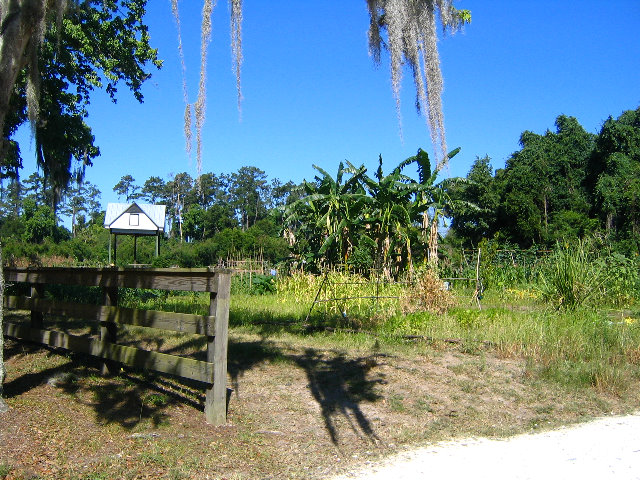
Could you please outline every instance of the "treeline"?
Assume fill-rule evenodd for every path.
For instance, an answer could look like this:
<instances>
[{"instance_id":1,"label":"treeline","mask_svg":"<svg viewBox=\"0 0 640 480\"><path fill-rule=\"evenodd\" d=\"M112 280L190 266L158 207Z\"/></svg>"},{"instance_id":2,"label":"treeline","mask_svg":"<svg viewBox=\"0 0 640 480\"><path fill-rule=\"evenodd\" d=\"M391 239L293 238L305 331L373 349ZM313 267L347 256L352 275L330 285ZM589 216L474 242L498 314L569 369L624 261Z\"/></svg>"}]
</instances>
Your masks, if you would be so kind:
<instances>
[{"instance_id":1,"label":"treeline","mask_svg":"<svg viewBox=\"0 0 640 480\"><path fill-rule=\"evenodd\" d=\"M167 205L168 228L172 237L190 241L210 238L224 229L237 228L245 231L260 221L268 218L271 211L286 203L294 187L292 182L283 183L277 179L268 180L266 173L257 167L243 166L238 171L228 175L224 174L205 173L194 179L186 172L173 175L169 181L153 175L140 186L130 175L123 176L113 189L123 202L140 201L147 203Z\"/></svg>"},{"instance_id":2,"label":"treeline","mask_svg":"<svg viewBox=\"0 0 640 480\"><path fill-rule=\"evenodd\" d=\"M161 257L153 258L153 245L142 238L137 249L142 261L160 266L190 266L213 265L226 258L259 257L272 263L287 261L307 270L320 271L328 267L363 272L375 269L395 276L460 251L490 242L493 250L502 248L539 250L552 249L557 242L597 235L618 252L635 259L640 251L640 108L606 120L598 134L587 133L575 118L562 115L556 119L555 130L537 134L526 130L520 137L521 148L510 156L504 168L493 171L490 158L477 158L466 177L442 179L437 169L432 169L428 155L422 150L388 170L380 157L376 172L368 172L366 167L340 163L334 176L318 166L315 178L300 185L269 178L257 167L243 167L233 174L206 173L195 179L183 172L166 180L153 176L140 183L127 174L113 188L122 202L136 201L167 205L168 240L163 244ZM104 214L98 189L89 183L74 184L61 192L36 173L21 182L15 178L0 186L0 231L8 256L33 258L44 255L56 255L88 263L107 263L108 232L103 228ZM123 237L117 249L122 262L131 261L132 242ZM57 224L59 214L71 217L71 232ZM449 248L439 248L444 242Z\"/></svg>"},{"instance_id":3,"label":"treeline","mask_svg":"<svg viewBox=\"0 0 640 480\"><path fill-rule=\"evenodd\" d=\"M161 266L180 265L186 266L211 265L229 257L257 256L274 263L288 256L287 244L280 234L277 211L289 198L294 187L292 182L283 183L277 179L268 179L265 172L255 167L243 167L230 175L206 173L195 179L187 173L173 175L166 181L154 175L139 186L131 175L126 175L112 188L123 202L141 202L167 205L167 242L163 243L163 253L160 258L153 258L153 245L144 238L139 240L139 259ZM105 209L100 202L101 192L89 182L73 184L56 196L58 201L52 203L53 189L37 172L23 181L12 177L7 184L0 184L0 231L9 257L35 258L45 255L72 258L80 262L107 263L108 232L103 227ZM132 241L120 236L118 250L121 263L131 261ZM59 224L59 218L63 215L71 219L71 232Z\"/></svg>"},{"instance_id":4,"label":"treeline","mask_svg":"<svg viewBox=\"0 0 640 480\"><path fill-rule=\"evenodd\" d=\"M562 115L556 118L555 132L547 131L541 135L526 130L520 137L521 149L513 153L507 161L504 169L493 171L488 157L476 159L466 178L467 182L455 184L448 193L459 202L451 214L451 226L449 240L467 247L476 247L485 239L493 239L499 244L511 244L521 248L540 247L552 247L556 242L598 234L608 239L619 252L636 256L640 250L640 108L623 112L617 119L608 117L598 134L587 133L574 117Z\"/></svg>"}]
</instances>

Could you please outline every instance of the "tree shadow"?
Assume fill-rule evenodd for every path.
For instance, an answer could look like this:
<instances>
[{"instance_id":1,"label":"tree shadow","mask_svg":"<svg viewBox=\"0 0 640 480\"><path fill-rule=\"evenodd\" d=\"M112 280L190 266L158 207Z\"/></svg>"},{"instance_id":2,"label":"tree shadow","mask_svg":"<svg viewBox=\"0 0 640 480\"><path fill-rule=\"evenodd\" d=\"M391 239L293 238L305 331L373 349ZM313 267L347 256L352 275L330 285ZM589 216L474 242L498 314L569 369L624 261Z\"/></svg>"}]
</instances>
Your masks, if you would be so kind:
<instances>
[{"instance_id":1,"label":"tree shadow","mask_svg":"<svg viewBox=\"0 0 640 480\"><path fill-rule=\"evenodd\" d=\"M105 425L115 423L128 430L132 429L141 423L149 421L154 428L167 422L168 416L165 410L174 405L188 404L195 408L203 409L202 402L171 390L176 385L165 379L159 381L155 376L142 374L132 375L124 371L115 376L102 377L100 373L101 361L93 357L28 342L10 340L5 351L5 359L47 351L47 356L62 354L68 361L56 366L22 374L4 384L4 395L7 400L17 397L45 384L64 392L75 402L89 407L94 411L97 423ZM179 385L182 389L189 386Z\"/></svg>"},{"instance_id":2,"label":"tree shadow","mask_svg":"<svg viewBox=\"0 0 640 480\"><path fill-rule=\"evenodd\" d=\"M386 383L381 373L372 374L372 369L377 365L376 354L358 358L347 358L344 354L332 352L327 353L311 348L306 349L303 354L285 352L264 336L260 340L237 342L230 340L229 345L228 371L234 390L238 394L244 373L265 361L287 362L300 368L305 372L311 394L320 407L324 423L333 444L339 444L339 417L344 418L353 432L360 437L376 443L379 441L371 423L360 406L364 402L377 402L382 397L376 391L376 386Z\"/></svg>"},{"instance_id":3,"label":"tree shadow","mask_svg":"<svg viewBox=\"0 0 640 480\"><path fill-rule=\"evenodd\" d=\"M148 385L124 383L117 380L91 385L88 389L93 399L84 403L92 407L96 414L96 418L99 423L104 425L116 423L128 430L132 429L142 422L149 420L154 428L168 421L168 415L165 411L168 407L181 402L172 396L157 392L151 393Z\"/></svg>"},{"instance_id":4,"label":"tree shadow","mask_svg":"<svg viewBox=\"0 0 640 480\"><path fill-rule=\"evenodd\" d=\"M69 361L68 363L58 366L49 368L35 372L26 373L9 381L4 384L4 395L6 399L17 397L37 387L46 383L57 374L69 370L72 366L73 362Z\"/></svg>"},{"instance_id":5,"label":"tree shadow","mask_svg":"<svg viewBox=\"0 0 640 480\"><path fill-rule=\"evenodd\" d=\"M362 402L374 402L382 398L375 390L376 385L384 383L384 377L380 374L370 379L370 371L376 364L374 357L367 357L348 359L342 353L329 358L313 349L307 349L303 355L296 358L296 362L306 373L309 383L309 387L313 396L320 406L325 424L327 430L333 443L338 445L339 435L336 419L340 415L346 420L354 433L360 437L376 442L380 441L369 420L363 412L360 406Z\"/></svg>"}]
</instances>

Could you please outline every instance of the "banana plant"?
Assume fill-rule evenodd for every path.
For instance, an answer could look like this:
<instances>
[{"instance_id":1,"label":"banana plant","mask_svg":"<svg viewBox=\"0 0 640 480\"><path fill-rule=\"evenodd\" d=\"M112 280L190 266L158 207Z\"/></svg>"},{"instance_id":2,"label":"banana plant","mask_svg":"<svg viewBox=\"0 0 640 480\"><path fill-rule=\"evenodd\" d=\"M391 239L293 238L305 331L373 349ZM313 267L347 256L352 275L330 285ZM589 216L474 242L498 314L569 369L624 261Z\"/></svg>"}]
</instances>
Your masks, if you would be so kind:
<instances>
[{"instance_id":1,"label":"banana plant","mask_svg":"<svg viewBox=\"0 0 640 480\"><path fill-rule=\"evenodd\" d=\"M418 182L414 184L415 194L414 201L411 208L411 219L421 222L422 242L428 246L428 261L433 267L437 267L438 237L438 227L440 219L446 212L452 212L454 208L454 202L448 194L448 186L453 182L463 181L463 179L445 179L438 183L436 182L440 168L436 167L431 171L431 164L428 154L419 148L417 154L407 159L399 165L400 170L411 164L416 163L418 170ZM447 162L460 152L460 146L447 154Z\"/></svg>"},{"instance_id":2,"label":"banana plant","mask_svg":"<svg viewBox=\"0 0 640 480\"><path fill-rule=\"evenodd\" d=\"M356 167L347 161L347 165L340 161L335 179L325 170L317 166L313 165L320 175L316 175L313 183L303 182L303 197L289 206L285 210L285 220L288 225L295 222L305 230L309 240L312 236L314 244L312 248L316 251L317 257L323 257L331 263L346 263L354 244L354 237L358 232L363 209L368 200L366 193L362 186L362 179L366 171L364 166Z\"/></svg>"},{"instance_id":3,"label":"banana plant","mask_svg":"<svg viewBox=\"0 0 640 480\"><path fill-rule=\"evenodd\" d=\"M411 268L412 263L410 233L411 223L411 204L416 192L416 185L411 178L402 173L403 162L388 175L384 175L382 164L382 157L379 156L379 165L374 177L364 176L364 183L371 199L368 205L369 209L364 221L369 227L377 246L377 263L376 268L381 268L385 275L389 277L392 273L395 253L396 263L401 263L404 257ZM399 256L400 262L396 261Z\"/></svg>"}]
</instances>

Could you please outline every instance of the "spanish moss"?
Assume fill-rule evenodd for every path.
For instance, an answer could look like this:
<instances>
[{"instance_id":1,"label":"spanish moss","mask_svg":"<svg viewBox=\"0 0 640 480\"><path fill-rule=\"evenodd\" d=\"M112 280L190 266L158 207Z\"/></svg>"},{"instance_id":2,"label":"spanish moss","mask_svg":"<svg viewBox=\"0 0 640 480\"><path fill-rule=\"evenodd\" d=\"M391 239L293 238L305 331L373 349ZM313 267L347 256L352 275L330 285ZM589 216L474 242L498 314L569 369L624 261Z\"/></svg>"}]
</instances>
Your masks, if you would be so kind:
<instances>
[{"instance_id":1,"label":"spanish moss","mask_svg":"<svg viewBox=\"0 0 640 480\"><path fill-rule=\"evenodd\" d=\"M185 103L184 124L185 144L187 155L191 158L192 143L191 108L189 101L188 91L186 77L186 67L184 55L181 31L181 25L178 4L178 0L171 0L172 11L176 24L178 39L178 49L182 75L183 98Z\"/></svg>"},{"instance_id":2,"label":"spanish moss","mask_svg":"<svg viewBox=\"0 0 640 480\"><path fill-rule=\"evenodd\" d=\"M231 0L231 43L233 66L236 79L237 99L238 110L240 117L242 112L241 107L242 100L241 81L241 66L243 61L242 48L242 21L243 17L242 8L242 0Z\"/></svg>"},{"instance_id":3,"label":"spanish moss","mask_svg":"<svg viewBox=\"0 0 640 480\"><path fill-rule=\"evenodd\" d=\"M205 120L206 106L206 82L207 78L206 74L208 46L211 40L212 23L211 18L216 2L211 0L205 0L202 13L201 36L201 46L200 77L198 95L195 105L196 150L197 165L198 177L202 168L202 129Z\"/></svg>"},{"instance_id":4,"label":"spanish moss","mask_svg":"<svg viewBox=\"0 0 640 480\"><path fill-rule=\"evenodd\" d=\"M382 47L386 48L390 55L391 79L392 87L400 129L402 131L400 95L404 62L410 66L416 91L416 107L419 114L424 110L437 162L437 171L446 165L447 153L442 102L443 83L437 46L436 12L444 30L455 31L465 22L469 21L468 12L456 10L452 5L452 0L367 0L370 18L370 25L368 34L370 54L376 64L380 64ZM383 39L382 31L386 31L386 43Z\"/></svg>"}]
</instances>

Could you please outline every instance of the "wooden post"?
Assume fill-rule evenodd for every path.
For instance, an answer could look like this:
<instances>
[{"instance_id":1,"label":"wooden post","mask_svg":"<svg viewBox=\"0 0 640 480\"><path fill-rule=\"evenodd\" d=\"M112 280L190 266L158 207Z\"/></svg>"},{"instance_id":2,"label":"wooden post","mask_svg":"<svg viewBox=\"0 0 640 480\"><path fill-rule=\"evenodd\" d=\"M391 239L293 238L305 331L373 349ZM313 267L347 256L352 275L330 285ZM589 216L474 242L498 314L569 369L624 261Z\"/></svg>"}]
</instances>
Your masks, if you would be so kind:
<instances>
[{"instance_id":1,"label":"wooden post","mask_svg":"<svg viewBox=\"0 0 640 480\"><path fill-rule=\"evenodd\" d=\"M222 425L226 423L227 397L227 359L229 306L230 294L230 272L216 272L214 280L217 292L210 292L210 302L209 315L215 316L214 335L207 338L207 361L213 363L213 385L206 390L205 413L207 423L215 425Z\"/></svg>"},{"instance_id":2,"label":"wooden post","mask_svg":"<svg viewBox=\"0 0 640 480\"><path fill-rule=\"evenodd\" d=\"M100 332L100 340L105 342L116 343L117 339L117 324L109 319L108 321L101 323ZM103 287L103 304L107 306L118 306L118 287ZM101 371L103 375L107 375L116 373L118 369L117 365L113 362L104 360Z\"/></svg>"},{"instance_id":3,"label":"wooden post","mask_svg":"<svg viewBox=\"0 0 640 480\"><path fill-rule=\"evenodd\" d=\"M134 258L133 263L135 264L139 263L137 261L137 241L138 235L134 234L134 243L133 254Z\"/></svg>"},{"instance_id":4,"label":"wooden post","mask_svg":"<svg viewBox=\"0 0 640 480\"><path fill-rule=\"evenodd\" d=\"M114 234L114 249L113 264L115 265L117 262L117 234Z\"/></svg>"},{"instance_id":5,"label":"wooden post","mask_svg":"<svg viewBox=\"0 0 640 480\"><path fill-rule=\"evenodd\" d=\"M43 327L43 316L42 312L31 310L31 328L42 329ZM35 284L31 286L31 299L33 300L42 299L44 296L44 292L45 288L44 284Z\"/></svg>"}]
</instances>

